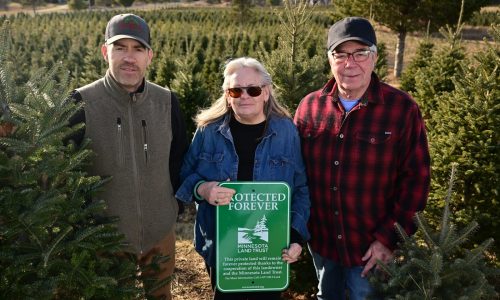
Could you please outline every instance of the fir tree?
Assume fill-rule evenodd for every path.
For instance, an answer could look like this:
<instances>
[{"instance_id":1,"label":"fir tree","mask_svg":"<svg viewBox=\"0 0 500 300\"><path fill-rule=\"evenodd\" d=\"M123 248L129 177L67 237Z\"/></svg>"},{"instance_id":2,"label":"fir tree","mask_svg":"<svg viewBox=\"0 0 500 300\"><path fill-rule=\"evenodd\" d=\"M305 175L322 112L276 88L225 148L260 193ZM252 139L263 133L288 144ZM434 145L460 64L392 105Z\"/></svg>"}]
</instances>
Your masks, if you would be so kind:
<instances>
[{"instance_id":1,"label":"fir tree","mask_svg":"<svg viewBox=\"0 0 500 300\"><path fill-rule=\"evenodd\" d=\"M107 67L106 63L102 57L101 53L99 49L95 48L96 49L88 49L84 55L82 69L78 82L83 85L90 83L102 77L104 74Z\"/></svg>"},{"instance_id":2,"label":"fir tree","mask_svg":"<svg viewBox=\"0 0 500 300\"><path fill-rule=\"evenodd\" d=\"M186 42L186 54L184 58L180 58L176 60L176 69L175 78L172 82L171 87L178 97L181 109L184 115L188 117L186 120L186 124L188 135L188 137L192 137L196 129L196 125L192 119L200 108L206 106L208 103L208 94L203 87L201 74L195 70L195 65L197 61L196 57L196 53L194 53L192 44Z\"/></svg>"},{"instance_id":3,"label":"fir tree","mask_svg":"<svg viewBox=\"0 0 500 300\"><path fill-rule=\"evenodd\" d=\"M245 23L252 19L252 13L251 15L252 8L254 4L252 0L233 0L231 1L232 11L233 17L235 21L241 23Z\"/></svg>"},{"instance_id":4,"label":"fir tree","mask_svg":"<svg viewBox=\"0 0 500 300\"><path fill-rule=\"evenodd\" d=\"M161 86L170 86L172 81L175 76L176 69L175 57L173 57L169 51L162 51L157 59L158 61L156 64L156 75L153 81ZM151 74L151 69L149 73Z\"/></svg>"},{"instance_id":5,"label":"fir tree","mask_svg":"<svg viewBox=\"0 0 500 300\"><path fill-rule=\"evenodd\" d=\"M449 206L455 178L456 165L454 165L445 202L445 206L440 224L438 229L431 228L422 213L417 213L415 219L418 229L416 236L408 236L402 227L396 224L396 228L402 240L399 249L394 252L395 258L394 263L386 264L379 261L379 265L385 273L377 273L369 278L376 291L376 296L386 299L446 299L493 299L498 296L493 285L487 281L500 275L499 270L488 266L484 258L484 252L493 244L493 239L488 239L476 247L470 250L463 247L464 242L473 236L478 226L477 222L472 222L459 231L451 221L451 212Z\"/></svg>"},{"instance_id":6,"label":"fir tree","mask_svg":"<svg viewBox=\"0 0 500 300\"><path fill-rule=\"evenodd\" d=\"M383 81L385 80L388 72L387 65L387 58L386 45L382 42L378 42L377 47L377 60L374 71L382 82Z\"/></svg>"},{"instance_id":7,"label":"fir tree","mask_svg":"<svg viewBox=\"0 0 500 300\"><path fill-rule=\"evenodd\" d=\"M420 70L425 68L429 66L432 60L434 45L429 39L425 39L419 42L415 57L413 59L408 65L401 77L400 83L402 89L412 94L416 92L416 83L415 76Z\"/></svg>"},{"instance_id":8,"label":"fir tree","mask_svg":"<svg viewBox=\"0 0 500 300\"><path fill-rule=\"evenodd\" d=\"M292 109L296 108L301 99L310 92L318 88L326 82L326 78L325 74L330 69L326 60L326 51L322 55L314 54L311 58L307 50L304 46L311 32L310 21L311 21L312 9L308 6L307 1L302 1L293 2L289 0L284 1L285 6L281 14L279 14L280 24L280 31L278 48L270 53L262 51L264 58L264 62L272 76L278 97L283 103Z\"/></svg>"},{"instance_id":9,"label":"fir tree","mask_svg":"<svg viewBox=\"0 0 500 300\"><path fill-rule=\"evenodd\" d=\"M88 176L84 170L92 153L84 146L78 149L71 143L67 144L63 142L68 136L82 127L68 128L68 120L80 107L67 100L67 75L58 85L54 80L56 74L61 73L61 67L56 67L49 71L39 70L26 84L18 86L11 79L14 71L13 58L8 56L9 31L5 25L1 32L0 63L0 101L9 106L11 113L9 121L15 124L15 130L5 137L0 137L0 267L2 275L0 281L0 299L131 299L140 292L136 287L136 269L134 260L124 252L123 236L116 231L115 219L103 216L105 206L103 200L92 200L104 183L101 178Z\"/></svg>"},{"instance_id":10,"label":"fir tree","mask_svg":"<svg viewBox=\"0 0 500 300\"><path fill-rule=\"evenodd\" d=\"M459 163L463 172L458 173L455 188L457 192L453 197L452 209L455 220L462 225L474 220L478 221L482 230L475 235L473 241L478 242L492 235L496 240L500 240L500 132L500 89L500 49L498 45L500 38L500 26L496 25L491 32L496 41L488 43L488 49L475 54L473 58L462 62L459 75L452 78L453 90L440 96L434 109L431 113L432 125L429 129L430 152L433 159L433 178L431 182L433 191L430 196L430 209L436 209L443 206L442 198L446 191L443 189L446 171L452 162ZM497 255L500 254L500 245L495 248Z\"/></svg>"},{"instance_id":11,"label":"fir tree","mask_svg":"<svg viewBox=\"0 0 500 300\"><path fill-rule=\"evenodd\" d=\"M448 27L448 30L441 30L442 34L447 38L448 44L434 53L429 59L425 66L417 70L415 77L415 91L413 95L415 99L418 103L422 111L423 115L428 121L427 127L433 128L433 120L429 120L430 112L435 110L440 98L444 93L454 91L454 85L453 78L459 74L461 70L461 65L465 58L465 54L464 49L461 45L459 35L462 25L455 31Z\"/></svg>"}]
</instances>

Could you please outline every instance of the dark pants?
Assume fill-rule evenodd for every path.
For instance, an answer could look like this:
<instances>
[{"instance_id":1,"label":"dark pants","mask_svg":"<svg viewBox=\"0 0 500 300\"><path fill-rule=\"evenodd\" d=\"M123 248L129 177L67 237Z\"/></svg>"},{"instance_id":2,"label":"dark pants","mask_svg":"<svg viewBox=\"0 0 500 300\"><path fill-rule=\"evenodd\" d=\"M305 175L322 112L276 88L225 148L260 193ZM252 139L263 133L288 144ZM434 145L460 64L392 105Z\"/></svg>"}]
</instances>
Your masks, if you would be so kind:
<instances>
[{"instance_id":1,"label":"dark pants","mask_svg":"<svg viewBox=\"0 0 500 300\"><path fill-rule=\"evenodd\" d=\"M209 273L212 289L214 293L213 299L216 300L277 300L281 299L281 292L277 291L267 292L232 292L226 293L219 291L216 287L216 267L210 267L206 264L207 272Z\"/></svg>"}]
</instances>

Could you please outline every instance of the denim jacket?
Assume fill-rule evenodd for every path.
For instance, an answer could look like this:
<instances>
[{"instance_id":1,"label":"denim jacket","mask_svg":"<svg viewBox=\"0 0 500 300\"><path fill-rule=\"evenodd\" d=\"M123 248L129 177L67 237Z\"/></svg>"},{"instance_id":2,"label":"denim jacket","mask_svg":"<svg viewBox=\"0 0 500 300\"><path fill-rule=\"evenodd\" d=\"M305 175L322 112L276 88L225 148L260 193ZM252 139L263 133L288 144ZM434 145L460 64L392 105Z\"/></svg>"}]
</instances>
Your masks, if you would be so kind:
<instances>
[{"instance_id":1,"label":"denim jacket","mask_svg":"<svg viewBox=\"0 0 500 300\"><path fill-rule=\"evenodd\" d=\"M291 119L272 116L268 120L266 132L263 138L256 148L253 177L254 181L284 181L290 186L292 195L291 204L291 226L306 240L310 238L307 226L310 210L310 202L305 170L301 152L300 141L296 128ZM238 159L229 126L230 115L202 128L198 128L185 158L181 171L181 185L176 194L177 198L186 203L190 203L194 198L193 191L196 184L200 181L236 181L238 169ZM215 207L204 201L198 201L195 228L195 247L209 266L215 266Z\"/></svg>"}]
</instances>

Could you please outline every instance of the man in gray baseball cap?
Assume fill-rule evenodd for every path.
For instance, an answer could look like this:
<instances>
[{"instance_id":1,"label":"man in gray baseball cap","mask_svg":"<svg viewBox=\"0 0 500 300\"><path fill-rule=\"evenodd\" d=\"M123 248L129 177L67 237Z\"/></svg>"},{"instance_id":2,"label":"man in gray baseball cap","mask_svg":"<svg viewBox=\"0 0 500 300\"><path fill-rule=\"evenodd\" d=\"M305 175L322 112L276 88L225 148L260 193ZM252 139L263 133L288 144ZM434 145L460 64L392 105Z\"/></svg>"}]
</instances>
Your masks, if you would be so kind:
<instances>
[{"instance_id":1,"label":"man in gray baseball cap","mask_svg":"<svg viewBox=\"0 0 500 300\"><path fill-rule=\"evenodd\" d=\"M111 45L116 41L121 39L128 38L134 39L138 41L149 49L151 49L150 42L150 29L145 20L138 16L133 14L121 14L115 16L110 19L107 25L105 35L105 41L107 45Z\"/></svg>"},{"instance_id":2,"label":"man in gray baseball cap","mask_svg":"<svg viewBox=\"0 0 500 300\"><path fill-rule=\"evenodd\" d=\"M98 175L112 178L98 197L106 201L108 215L119 217L118 228L125 236L128 247L125 251L135 253L142 276L157 279L160 285L150 289L150 280L143 280L148 299L153 296L157 299L172 299L170 281L174 269L175 253L175 225L179 207L174 195L179 185L179 175L183 157L188 145L185 126L178 101L174 93L145 79L147 69L153 57L149 27L142 17L132 14L120 14L111 18L107 25L101 51L103 58L108 64L108 69L104 77L72 92L72 98L77 102L83 102L83 108L70 121L71 125L84 122L85 126L83 131L73 139L77 145L85 138L91 139L91 148L95 154L90 171L91 175ZM157 262L159 271L146 267L153 261Z\"/></svg>"},{"instance_id":3,"label":"man in gray baseball cap","mask_svg":"<svg viewBox=\"0 0 500 300\"><path fill-rule=\"evenodd\" d=\"M374 29L368 20L360 17L349 17L338 21L329 28L326 47L328 59L333 76L325 86L303 98L297 109L294 120L301 137L311 199L311 213L308 225L311 233L309 245L319 280L317 299L322 300L345 299L347 290L351 300L360 300L372 295L372 287L366 277L377 267L377 261L390 262L398 240L394 226L396 221L411 235L415 230L413 215L425 208L430 182L430 161L424 123L417 104L409 95L380 81L374 71L377 58L377 41Z\"/></svg>"}]
</instances>

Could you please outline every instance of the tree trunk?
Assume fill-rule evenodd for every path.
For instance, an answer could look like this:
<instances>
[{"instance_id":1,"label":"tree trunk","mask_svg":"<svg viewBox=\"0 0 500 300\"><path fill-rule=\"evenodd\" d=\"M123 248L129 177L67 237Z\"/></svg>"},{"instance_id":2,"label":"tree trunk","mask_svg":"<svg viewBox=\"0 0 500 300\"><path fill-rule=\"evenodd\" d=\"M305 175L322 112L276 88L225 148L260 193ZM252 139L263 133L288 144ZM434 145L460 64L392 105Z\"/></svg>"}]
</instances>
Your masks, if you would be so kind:
<instances>
[{"instance_id":1,"label":"tree trunk","mask_svg":"<svg viewBox=\"0 0 500 300\"><path fill-rule=\"evenodd\" d=\"M401 75L403 67L403 63L405 46L405 41L407 33L406 31L399 31L398 34L398 38L396 48L395 58L394 71L394 76L398 79Z\"/></svg>"},{"instance_id":2,"label":"tree trunk","mask_svg":"<svg viewBox=\"0 0 500 300\"><path fill-rule=\"evenodd\" d=\"M30 1L32 2L32 7L34 15L36 15L36 9L37 1L39 0L34 0Z\"/></svg>"}]
</instances>

